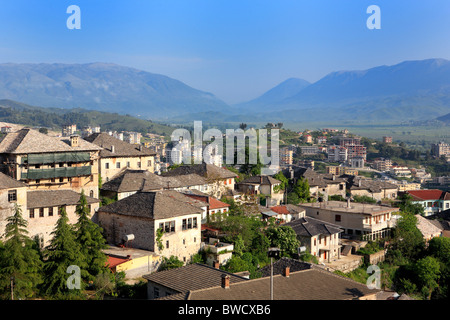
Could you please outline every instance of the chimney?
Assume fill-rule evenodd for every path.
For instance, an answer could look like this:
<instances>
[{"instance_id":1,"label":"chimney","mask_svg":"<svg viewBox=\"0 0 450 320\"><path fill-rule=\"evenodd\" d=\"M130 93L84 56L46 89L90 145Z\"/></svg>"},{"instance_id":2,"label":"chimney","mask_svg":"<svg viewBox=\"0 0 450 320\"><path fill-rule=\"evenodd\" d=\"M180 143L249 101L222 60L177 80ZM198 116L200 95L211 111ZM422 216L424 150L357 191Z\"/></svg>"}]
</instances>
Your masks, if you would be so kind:
<instances>
[{"instance_id":1,"label":"chimney","mask_svg":"<svg viewBox=\"0 0 450 320\"><path fill-rule=\"evenodd\" d=\"M79 136L77 135L71 135L70 138L70 146L73 147L78 147L79 145Z\"/></svg>"},{"instance_id":2,"label":"chimney","mask_svg":"<svg viewBox=\"0 0 450 320\"><path fill-rule=\"evenodd\" d=\"M111 145L111 152L114 153L115 151L115 146L113 145Z\"/></svg>"},{"instance_id":3,"label":"chimney","mask_svg":"<svg viewBox=\"0 0 450 320\"><path fill-rule=\"evenodd\" d=\"M230 285L230 279L229 275L223 274L222 275L222 288L227 289L229 289Z\"/></svg>"},{"instance_id":4,"label":"chimney","mask_svg":"<svg viewBox=\"0 0 450 320\"><path fill-rule=\"evenodd\" d=\"M347 208L351 208L350 199L350 197L348 197L347 200Z\"/></svg>"},{"instance_id":5,"label":"chimney","mask_svg":"<svg viewBox=\"0 0 450 320\"><path fill-rule=\"evenodd\" d=\"M216 261L213 261L213 267L217 269L219 269L219 265L220 265L218 260L214 260Z\"/></svg>"},{"instance_id":6,"label":"chimney","mask_svg":"<svg viewBox=\"0 0 450 320\"><path fill-rule=\"evenodd\" d=\"M290 267L288 266L286 266L283 271L283 276L288 277L289 277L290 269Z\"/></svg>"}]
</instances>

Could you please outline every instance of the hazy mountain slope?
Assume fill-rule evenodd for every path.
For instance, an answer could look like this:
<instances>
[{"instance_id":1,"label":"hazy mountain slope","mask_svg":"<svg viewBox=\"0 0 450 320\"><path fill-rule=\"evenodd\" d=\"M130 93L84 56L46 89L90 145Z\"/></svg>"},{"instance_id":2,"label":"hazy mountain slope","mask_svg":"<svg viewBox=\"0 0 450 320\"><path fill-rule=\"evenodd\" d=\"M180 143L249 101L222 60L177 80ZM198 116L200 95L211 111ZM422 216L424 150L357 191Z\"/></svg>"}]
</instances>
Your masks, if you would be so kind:
<instances>
[{"instance_id":1,"label":"hazy mountain slope","mask_svg":"<svg viewBox=\"0 0 450 320\"><path fill-rule=\"evenodd\" d=\"M219 110L228 106L212 94L192 88L182 82L163 75L155 74L113 64L100 63L78 64L56 64L0 64L0 98L15 100L34 105L63 108L82 108L113 112L126 113L154 118L162 118L183 113Z\"/></svg>"}]
</instances>

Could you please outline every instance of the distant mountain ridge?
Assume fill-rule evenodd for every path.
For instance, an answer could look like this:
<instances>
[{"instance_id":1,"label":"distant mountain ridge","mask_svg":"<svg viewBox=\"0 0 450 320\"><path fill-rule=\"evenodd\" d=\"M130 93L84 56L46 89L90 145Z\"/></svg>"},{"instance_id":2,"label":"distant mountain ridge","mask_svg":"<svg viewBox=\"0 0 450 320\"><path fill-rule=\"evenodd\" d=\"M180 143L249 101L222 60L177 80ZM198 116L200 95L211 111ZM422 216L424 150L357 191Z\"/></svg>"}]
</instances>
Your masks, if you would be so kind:
<instances>
[{"instance_id":1,"label":"distant mountain ridge","mask_svg":"<svg viewBox=\"0 0 450 320\"><path fill-rule=\"evenodd\" d=\"M383 65L365 70L332 72L313 83L297 78L287 79L253 100L230 106L210 93L192 88L180 81L161 75L108 63L68 64L0 64L0 99L9 99L32 105L59 108L77 108L129 114L147 119L184 122L199 120L214 122L274 122L337 121L404 121L430 119L435 119L450 112L450 61L443 59L428 59L424 60L406 61L390 66Z\"/></svg>"},{"instance_id":2,"label":"distant mountain ridge","mask_svg":"<svg viewBox=\"0 0 450 320\"><path fill-rule=\"evenodd\" d=\"M0 64L0 99L9 99L28 104L59 108L80 108L111 112L126 113L155 118L164 118L185 113L209 110L215 111L228 107L225 103L210 93L192 88L180 81L168 77L114 64L106 63L66 64L57 63L51 64L44 63L36 64L8 64Z\"/></svg>"}]
</instances>

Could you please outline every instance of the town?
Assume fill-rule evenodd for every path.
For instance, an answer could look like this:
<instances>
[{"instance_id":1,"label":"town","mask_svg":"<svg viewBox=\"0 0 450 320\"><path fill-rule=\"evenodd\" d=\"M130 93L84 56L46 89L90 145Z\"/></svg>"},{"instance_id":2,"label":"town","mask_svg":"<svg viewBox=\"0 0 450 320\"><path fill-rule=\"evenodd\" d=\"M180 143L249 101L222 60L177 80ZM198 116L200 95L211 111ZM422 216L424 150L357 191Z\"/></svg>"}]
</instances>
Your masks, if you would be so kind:
<instances>
[{"instance_id":1,"label":"town","mask_svg":"<svg viewBox=\"0 0 450 320\"><path fill-rule=\"evenodd\" d=\"M263 174L262 163L225 164L223 155L208 144L192 151L192 160L199 155L208 155L202 163L182 163L183 153L169 137L151 133L105 130L98 126L64 125L59 132L2 122L0 146L1 171L0 176L0 299L137 299L160 300L406 300L447 299L450 256L450 145L437 140L426 154L410 149L386 135L381 141L355 135L346 129L325 128L314 130L294 131L284 128L282 123L270 123L254 130L279 130L279 162L274 175ZM379 271L371 275L374 265ZM247 124L243 123L239 127L246 130ZM190 148L192 141L183 142Z\"/></svg>"}]
</instances>

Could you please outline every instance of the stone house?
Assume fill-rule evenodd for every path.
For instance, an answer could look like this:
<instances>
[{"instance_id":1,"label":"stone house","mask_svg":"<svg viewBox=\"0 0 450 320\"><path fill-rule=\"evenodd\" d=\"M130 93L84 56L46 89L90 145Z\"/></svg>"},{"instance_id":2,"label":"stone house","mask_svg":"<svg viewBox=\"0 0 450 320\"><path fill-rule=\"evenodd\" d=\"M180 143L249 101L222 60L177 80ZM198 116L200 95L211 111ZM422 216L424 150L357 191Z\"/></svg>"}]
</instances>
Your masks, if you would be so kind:
<instances>
[{"instance_id":1,"label":"stone house","mask_svg":"<svg viewBox=\"0 0 450 320\"><path fill-rule=\"evenodd\" d=\"M296 234L302 246L304 245L310 253L318 258L319 262L328 262L340 258L341 248L339 240L339 236L343 231L341 227L309 216L302 217L304 218L297 219L285 224L286 225L292 227Z\"/></svg>"},{"instance_id":2,"label":"stone house","mask_svg":"<svg viewBox=\"0 0 450 320\"><path fill-rule=\"evenodd\" d=\"M205 209L205 204L175 191L169 190L151 192L139 192L116 202L102 207L98 211L98 217L99 225L104 229L104 233L108 243L115 245L126 245L127 240L132 239L131 247L152 251L164 257L177 256L181 261L188 262L193 254L197 254L201 246L201 216ZM157 231L160 227L163 231L162 237L158 239Z\"/></svg>"},{"instance_id":3,"label":"stone house","mask_svg":"<svg viewBox=\"0 0 450 320\"><path fill-rule=\"evenodd\" d=\"M271 208L259 207L262 215L262 220L266 220L270 218L275 218L278 223L284 223L288 222L305 217L305 210L302 208L295 205L289 204L281 205L270 207Z\"/></svg>"},{"instance_id":4,"label":"stone house","mask_svg":"<svg viewBox=\"0 0 450 320\"><path fill-rule=\"evenodd\" d=\"M101 176L103 182L107 182L110 180L123 170L127 169L147 170L151 172L155 172L155 152L139 144L131 144L116 138L106 133L95 133L83 139L101 148L99 155L100 159L98 163L98 171Z\"/></svg>"},{"instance_id":5,"label":"stone house","mask_svg":"<svg viewBox=\"0 0 450 320\"><path fill-rule=\"evenodd\" d=\"M209 195L201 192L197 190L187 190L185 191L181 191L183 194L191 198L204 202L208 206L206 214L202 214L201 224L203 224L209 221L213 221L217 218L214 216L220 213L226 215L227 215L229 211L230 205L212 197Z\"/></svg>"},{"instance_id":6,"label":"stone house","mask_svg":"<svg viewBox=\"0 0 450 320\"><path fill-rule=\"evenodd\" d=\"M68 219L70 224L75 224L79 218L76 212L76 207L79 202L80 194L71 190L38 190L36 191L28 191L26 195L27 197L26 211L23 211L23 217L28 221L28 225L27 229L30 237L38 237L40 242L41 247L48 245L51 238L51 234L55 227L60 215L60 210L64 207L67 213ZM91 218L94 222L97 220L96 213L99 207L100 202L98 199L86 196L86 199Z\"/></svg>"},{"instance_id":7,"label":"stone house","mask_svg":"<svg viewBox=\"0 0 450 320\"><path fill-rule=\"evenodd\" d=\"M16 180L0 172L0 237L2 237L5 231L5 227L7 223L6 219L10 216L14 214L14 209L16 204L22 211L22 216L25 217L25 214L27 202L27 186L25 183Z\"/></svg>"},{"instance_id":8,"label":"stone house","mask_svg":"<svg viewBox=\"0 0 450 320\"><path fill-rule=\"evenodd\" d=\"M80 193L83 189L87 196L98 197L98 167L99 147L83 140L77 136L65 137L52 137L29 128L26 128L7 134L0 143L0 151L1 171L15 179L27 184L29 190L57 190L68 189Z\"/></svg>"},{"instance_id":9,"label":"stone house","mask_svg":"<svg viewBox=\"0 0 450 320\"><path fill-rule=\"evenodd\" d=\"M374 180L362 177L356 176L350 176L347 181L347 190L351 196L367 196L372 198L379 202L385 199L397 199L399 187L397 185L383 181Z\"/></svg>"},{"instance_id":10,"label":"stone house","mask_svg":"<svg viewBox=\"0 0 450 320\"><path fill-rule=\"evenodd\" d=\"M282 203L284 199L284 190L276 190L276 187L280 185L282 182L270 176L257 175L259 176L252 176L238 183L237 186L238 191L244 194L255 195L262 195L266 196L266 206L274 206L278 205Z\"/></svg>"}]
</instances>

